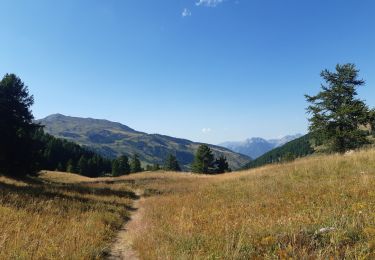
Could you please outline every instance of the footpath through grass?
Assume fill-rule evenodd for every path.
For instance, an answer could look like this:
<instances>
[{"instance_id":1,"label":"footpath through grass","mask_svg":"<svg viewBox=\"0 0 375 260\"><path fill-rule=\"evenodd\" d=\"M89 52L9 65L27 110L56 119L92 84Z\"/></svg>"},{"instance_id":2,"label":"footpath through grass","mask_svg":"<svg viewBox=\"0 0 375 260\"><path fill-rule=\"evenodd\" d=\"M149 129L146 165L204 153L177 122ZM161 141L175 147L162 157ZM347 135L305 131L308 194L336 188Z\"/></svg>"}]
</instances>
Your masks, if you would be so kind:
<instances>
[{"instance_id":1,"label":"footpath through grass","mask_svg":"<svg viewBox=\"0 0 375 260\"><path fill-rule=\"evenodd\" d=\"M33 180L16 181L4 177L0 177L0 259L96 259L105 257L119 228L131 214L135 190L143 190L146 197L140 226L133 239L133 244L141 259L286 259L291 257L295 259L375 259L375 150L366 150L343 156L336 155L311 157L286 164L267 166L262 168L216 176L210 176L164 172L135 174L123 177L92 179L70 174L48 172Z\"/></svg>"},{"instance_id":2,"label":"footpath through grass","mask_svg":"<svg viewBox=\"0 0 375 260\"><path fill-rule=\"evenodd\" d=\"M110 246L114 236L124 221L128 217L134 195L132 191L124 184L116 186L104 183L84 183L92 180L80 176L62 173L45 173L39 178L24 180L14 180L4 177L0 177L0 259L96 259L104 257ZM50 182L50 180L58 180L60 182Z\"/></svg>"}]
</instances>

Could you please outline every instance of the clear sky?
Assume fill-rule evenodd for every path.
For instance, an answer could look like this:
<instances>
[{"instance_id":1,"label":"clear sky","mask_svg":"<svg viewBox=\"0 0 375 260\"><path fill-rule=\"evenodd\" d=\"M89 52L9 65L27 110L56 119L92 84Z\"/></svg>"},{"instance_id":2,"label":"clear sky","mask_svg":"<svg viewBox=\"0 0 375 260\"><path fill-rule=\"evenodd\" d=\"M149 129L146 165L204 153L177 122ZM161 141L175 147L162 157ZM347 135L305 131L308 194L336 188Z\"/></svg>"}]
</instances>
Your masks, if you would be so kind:
<instances>
[{"instance_id":1,"label":"clear sky","mask_svg":"<svg viewBox=\"0 0 375 260\"><path fill-rule=\"evenodd\" d=\"M375 106L375 0L63 0L59 1L43 0L0 0L0 74L15 73L27 84L35 99L35 104L32 109L36 118L41 118L53 113L60 113L73 116L103 118L120 122L138 130L150 133L158 133L210 143L239 140L256 136L268 138L297 133L305 133L307 128L304 94L315 94L319 89L321 81L319 74L323 68L333 69L337 63L351 62L356 64L367 83L358 93L371 106Z\"/></svg>"}]
</instances>

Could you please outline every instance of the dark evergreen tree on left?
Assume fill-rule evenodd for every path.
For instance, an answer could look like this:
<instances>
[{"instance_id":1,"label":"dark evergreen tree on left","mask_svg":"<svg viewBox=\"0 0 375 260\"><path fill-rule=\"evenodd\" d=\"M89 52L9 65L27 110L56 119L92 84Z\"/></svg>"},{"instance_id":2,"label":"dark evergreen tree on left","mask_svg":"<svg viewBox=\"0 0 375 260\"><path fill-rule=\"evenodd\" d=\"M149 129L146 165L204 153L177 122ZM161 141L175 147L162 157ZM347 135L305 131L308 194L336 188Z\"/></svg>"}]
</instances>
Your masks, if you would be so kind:
<instances>
[{"instance_id":1,"label":"dark evergreen tree on left","mask_svg":"<svg viewBox=\"0 0 375 260\"><path fill-rule=\"evenodd\" d=\"M33 138L34 133L41 127L37 124L33 123L33 116L30 108L34 102L33 96L29 94L28 88L24 84L19 77L13 74L6 74L0 82L0 168L0 173L13 176L23 176L27 174L35 173L37 169L34 161L37 148L37 144Z\"/></svg>"},{"instance_id":2,"label":"dark evergreen tree on left","mask_svg":"<svg viewBox=\"0 0 375 260\"><path fill-rule=\"evenodd\" d=\"M43 132L42 126L34 123L32 113L30 108L34 102L33 96L29 94L27 86L14 74L6 74L0 82L0 174L4 174L12 176L24 176L29 174L33 174L42 169L49 170L56 170L74 172L88 176L95 177L111 171L111 160L102 157L94 152L82 147L77 144L61 139L56 138Z\"/></svg>"}]
</instances>

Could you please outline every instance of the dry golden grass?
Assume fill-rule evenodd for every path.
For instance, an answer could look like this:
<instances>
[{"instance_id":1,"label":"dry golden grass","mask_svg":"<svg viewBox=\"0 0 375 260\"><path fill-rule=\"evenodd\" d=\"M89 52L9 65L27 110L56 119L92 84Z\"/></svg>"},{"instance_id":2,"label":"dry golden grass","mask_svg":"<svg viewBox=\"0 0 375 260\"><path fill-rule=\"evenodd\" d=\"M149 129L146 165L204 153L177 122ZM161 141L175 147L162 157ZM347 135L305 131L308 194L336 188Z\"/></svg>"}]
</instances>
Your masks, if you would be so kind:
<instances>
[{"instance_id":1,"label":"dry golden grass","mask_svg":"<svg viewBox=\"0 0 375 260\"><path fill-rule=\"evenodd\" d=\"M135 174L121 177L92 179L72 174L49 172L42 173L40 177L30 181L18 181L0 176L0 259L88 259L103 258L120 226L129 215L135 190L143 190L147 199L141 204L144 208L140 231L133 240L133 244L142 259L297 259L343 259L375 259L375 149L344 156L337 155L312 157L285 164L268 166L252 170L214 176L159 172Z\"/></svg>"},{"instance_id":2,"label":"dry golden grass","mask_svg":"<svg viewBox=\"0 0 375 260\"><path fill-rule=\"evenodd\" d=\"M130 216L133 202L136 197L134 190L141 189L145 191L145 196L155 195L160 192L167 193L171 191L179 191L184 189L185 179L191 182L200 177L175 173L166 174L162 172L136 174L113 178L90 178L74 174L58 172L42 171L38 177L27 179L18 180L0 176L0 259L100 259L105 257L120 227Z\"/></svg>"},{"instance_id":3,"label":"dry golden grass","mask_svg":"<svg viewBox=\"0 0 375 260\"><path fill-rule=\"evenodd\" d=\"M41 171L39 177L44 180L46 181L58 183L75 183L88 182L92 182L97 180L99 179L95 179L80 175L76 174L63 172L53 171Z\"/></svg>"},{"instance_id":4,"label":"dry golden grass","mask_svg":"<svg viewBox=\"0 0 375 260\"><path fill-rule=\"evenodd\" d=\"M46 172L39 178L24 180L15 180L4 177L0 177L0 259L95 259L102 258L108 250L117 231L128 216L134 195L128 187L124 184L114 187L104 183L88 184L78 182L84 181L89 182L90 178L61 173L50 173Z\"/></svg>"},{"instance_id":5,"label":"dry golden grass","mask_svg":"<svg viewBox=\"0 0 375 260\"><path fill-rule=\"evenodd\" d=\"M338 155L313 157L288 164L270 166L242 172L210 177L185 176L185 179L178 179L176 189L173 185L153 184L145 184L153 187L155 196L148 198L145 203L144 230L135 240L135 247L143 259L245 259L262 258L326 259L330 258L371 259L375 257L375 149L355 153L349 156Z\"/></svg>"}]
</instances>

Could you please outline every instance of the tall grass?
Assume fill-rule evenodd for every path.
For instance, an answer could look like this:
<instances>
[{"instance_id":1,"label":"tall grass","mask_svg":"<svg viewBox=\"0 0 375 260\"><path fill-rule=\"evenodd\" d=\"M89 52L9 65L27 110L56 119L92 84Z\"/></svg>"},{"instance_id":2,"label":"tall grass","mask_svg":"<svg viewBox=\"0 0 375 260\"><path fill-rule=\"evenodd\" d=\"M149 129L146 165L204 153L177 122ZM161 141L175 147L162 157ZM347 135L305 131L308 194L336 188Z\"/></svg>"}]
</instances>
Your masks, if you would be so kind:
<instances>
[{"instance_id":1,"label":"tall grass","mask_svg":"<svg viewBox=\"0 0 375 260\"><path fill-rule=\"evenodd\" d=\"M45 172L37 179L17 181L0 176L0 259L99 259L105 257L116 233L124 221L129 217L136 190L143 190L147 199L141 202L143 207L139 230L135 226L133 244L142 259L320 259L375 259L375 150L367 150L344 156L336 155L311 157L286 164L274 165L246 171L215 176L174 173L144 173L115 178L102 178L92 179L72 174Z\"/></svg>"},{"instance_id":2,"label":"tall grass","mask_svg":"<svg viewBox=\"0 0 375 260\"><path fill-rule=\"evenodd\" d=\"M73 181L76 176L67 174L48 174L57 178L63 178L72 184L65 184L49 182L40 179L24 180L18 181L3 177L0 180L0 259L100 259L106 254L114 236L121 225L128 216L134 194L124 184L115 188L103 183L92 184Z\"/></svg>"},{"instance_id":3,"label":"tall grass","mask_svg":"<svg viewBox=\"0 0 375 260\"><path fill-rule=\"evenodd\" d=\"M149 198L145 204L144 224L147 228L137 236L134 244L143 259L238 259L261 258L269 259L280 258L310 259L323 258L371 259L375 257L375 150L356 152L349 156L331 155L299 160L292 163L265 167L247 171L212 177L197 178L193 181L184 181L184 188L170 191Z\"/></svg>"}]
</instances>

